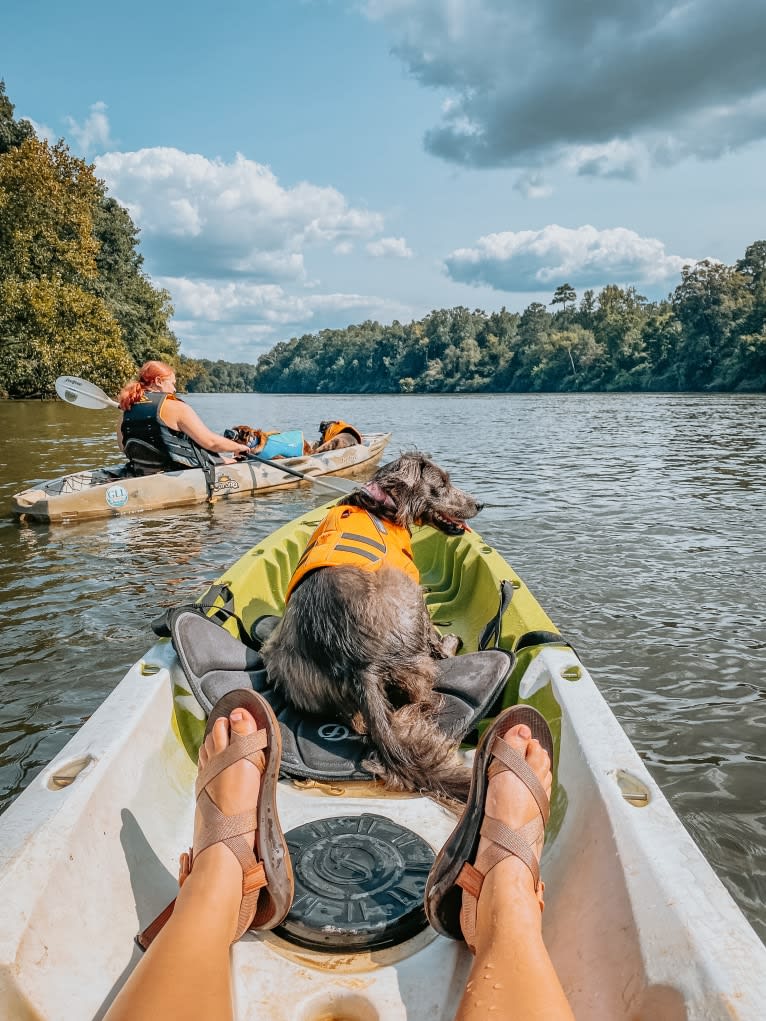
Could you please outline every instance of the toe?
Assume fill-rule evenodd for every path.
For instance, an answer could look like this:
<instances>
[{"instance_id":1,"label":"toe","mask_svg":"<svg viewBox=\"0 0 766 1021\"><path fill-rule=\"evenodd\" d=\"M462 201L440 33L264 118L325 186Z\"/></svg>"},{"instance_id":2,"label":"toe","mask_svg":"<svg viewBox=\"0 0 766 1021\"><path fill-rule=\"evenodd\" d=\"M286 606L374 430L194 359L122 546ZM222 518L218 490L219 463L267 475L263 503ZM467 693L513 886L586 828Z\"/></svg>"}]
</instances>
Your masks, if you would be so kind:
<instances>
[{"instance_id":1,"label":"toe","mask_svg":"<svg viewBox=\"0 0 766 1021\"><path fill-rule=\"evenodd\" d=\"M539 778L547 793L550 794L552 781L551 764L549 755L545 748L534 738L528 744L525 757L527 763Z\"/></svg>"},{"instance_id":2,"label":"toe","mask_svg":"<svg viewBox=\"0 0 766 1021\"><path fill-rule=\"evenodd\" d=\"M237 708L232 711L229 718L232 731L240 735L245 735L253 733L257 730L257 725L255 720L251 714L245 708Z\"/></svg>"},{"instance_id":3,"label":"toe","mask_svg":"<svg viewBox=\"0 0 766 1021\"><path fill-rule=\"evenodd\" d=\"M221 752L228 746L229 740L229 722L227 717L219 717L215 722L205 741L206 750L210 756Z\"/></svg>"},{"instance_id":4,"label":"toe","mask_svg":"<svg viewBox=\"0 0 766 1021\"><path fill-rule=\"evenodd\" d=\"M531 737L531 731L527 725L523 724L517 724L501 735L503 740L508 744L521 756L525 758Z\"/></svg>"}]
</instances>

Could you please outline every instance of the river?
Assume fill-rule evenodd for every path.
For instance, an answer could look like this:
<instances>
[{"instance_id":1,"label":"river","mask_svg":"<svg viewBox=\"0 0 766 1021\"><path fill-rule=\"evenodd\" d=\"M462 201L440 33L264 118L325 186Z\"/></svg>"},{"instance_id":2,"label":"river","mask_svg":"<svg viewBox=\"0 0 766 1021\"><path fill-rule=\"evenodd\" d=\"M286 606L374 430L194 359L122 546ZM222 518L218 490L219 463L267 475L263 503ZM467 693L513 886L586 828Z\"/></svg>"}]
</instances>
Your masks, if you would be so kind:
<instances>
[{"instance_id":1,"label":"river","mask_svg":"<svg viewBox=\"0 0 766 1021\"><path fill-rule=\"evenodd\" d=\"M681 819L760 935L766 941L766 617L762 595L766 588L766 395L616 395L346 396L191 395L190 402L216 430L240 422L270 428L303 428L312 439L321 418L341 417L368 431L393 430L390 453L418 446L450 471L455 481L487 503L475 526L516 568L587 664L606 699ZM310 489L189 509L68 526L20 523L10 516L10 496L34 483L69 471L117 462L115 411L86 411L62 403L0 402L0 568L3 578L0 677L0 807L5 807L58 751L153 641L149 621L164 607L190 601L248 547L328 495Z\"/></svg>"}]
</instances>

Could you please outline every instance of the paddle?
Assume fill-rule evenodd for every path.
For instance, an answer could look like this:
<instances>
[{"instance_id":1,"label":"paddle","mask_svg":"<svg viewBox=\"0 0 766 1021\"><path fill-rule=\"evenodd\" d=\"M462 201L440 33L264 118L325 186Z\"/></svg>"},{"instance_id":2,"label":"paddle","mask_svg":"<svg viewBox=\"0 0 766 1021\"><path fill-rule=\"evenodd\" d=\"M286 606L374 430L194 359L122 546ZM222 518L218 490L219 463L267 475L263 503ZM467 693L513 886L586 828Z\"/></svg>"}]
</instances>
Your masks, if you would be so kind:
<instances>
[{"instance_id":1,"label":"paddle","mask_svg":"<svg viewBox=\"0 0 766 1021\"><path fill-rule=\"evenodd\" d=\"M61 399L78 406L90 409L94 409L110 407L119 408L118 403L112 399L99 387L87 381L77 377L61 376L56 379L55 388L58 395Z\"/></svg>"},{"instance_id":2,"label":"paddle","mask_svg":"<svg viewBox=\"0 0 766 1021\"><path fill-rule=\"evenodd\" d=\"M70 404L90 409L113 407L119 407L116 401L112 400L101 388L79 377L60 376L55 380L55 388L59 397ZM304 481L316 484L342 495L348 495L358 489L360 485L341 478L327 479L323 476L314 476L298 471L280 463L254 454L248 454L245 459L257 461Z\"/></svg>"}]
</instances>

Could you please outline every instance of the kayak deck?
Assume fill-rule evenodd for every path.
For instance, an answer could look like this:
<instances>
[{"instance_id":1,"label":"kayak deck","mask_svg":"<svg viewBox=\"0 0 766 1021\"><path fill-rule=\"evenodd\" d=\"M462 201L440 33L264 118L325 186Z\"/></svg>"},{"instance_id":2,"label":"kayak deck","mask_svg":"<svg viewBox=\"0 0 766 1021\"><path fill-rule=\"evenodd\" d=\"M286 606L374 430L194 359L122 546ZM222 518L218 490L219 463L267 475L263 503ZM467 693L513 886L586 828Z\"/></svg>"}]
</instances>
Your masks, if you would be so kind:
<instances>
[{"instance_id":1,"label":"kayak deck","mask_svg":"<svg viewBox=\"0 0 766 1021\"><path fill-rule=\"evenodd\" d=\"M514 584L513 602L502 620L500 645L519 649L505 702L527 701L545 713L554 731L558 762L552 815L543 860L547 902L543 920L545 939L576 1016L596 1021L760 1020L766 996L766 951L673 813L572 649L557 638L555 627L518 576L475 532L448 540L429 529L414 530L413 547L434 619L467 638L467 652L497 607L499 579ZM100 1017L139 957L132 938L175 894L178 853L189 845L193 816L194 751L203 719L169 642L160 641L134 667L77 735L9 809L0 823L0 892L7 920L0 934L0 1006L14 1019ZM471 960L464 947L427 930L394 947L362 953L322 953L299 948L272 934L249 934L232 949L237 1018L311 1021L340 1016L355 1021L421 1021L452 1018ZM280 782L279 811L285 831L306 821L364 812L376 812L409 827L437 850L455 823L452 814L429 798L385 793L377 783L301 784ZM321 510L314 510L255 547L222 576L247 627L264 612L280 612L283 586Z\"/></svg>"},{"instance_id":2,"label":"kayak deck","mask_svg":"<svg viewBox=\"0 0 766 1021\"><path fill-rule=\"evenodd\" d=\"M207 481L201 469L192 469L135 477L120 475L121 465L115 465L66 475L21 492L13 497L13 512L25 520L69 522L128 515L149 511L198 504L208 501ZM277 463L312 477L363 474L373 468L381 456L390 438L391 433L370 433L363 436L363 444L320 453L280 459ZM216 466L212 502L249 497L279 490L295 488L306 483L275 467L252 460Z\"/></svg>"}]
</instances>

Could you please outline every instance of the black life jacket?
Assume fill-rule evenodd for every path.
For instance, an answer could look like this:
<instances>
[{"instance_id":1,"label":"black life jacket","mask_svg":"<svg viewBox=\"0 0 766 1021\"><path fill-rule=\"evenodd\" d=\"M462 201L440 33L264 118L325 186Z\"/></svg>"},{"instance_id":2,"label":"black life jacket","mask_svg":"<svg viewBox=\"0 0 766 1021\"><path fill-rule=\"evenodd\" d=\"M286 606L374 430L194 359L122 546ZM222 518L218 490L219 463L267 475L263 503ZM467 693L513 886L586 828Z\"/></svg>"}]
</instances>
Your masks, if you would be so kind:
<instances>
[{"instance_id":1,"label":"black life jacket","mask_svg":"<svg viewBox=\"0 0 766 1021\"><path fill-rule=\"evenodd\" d=\"M184 433L170 428L160 418L161 409L166 399L180 400L175 395L145 390L143 398L123 414L122 429L124 449L133 470L140 475L191 468L207 469L220 461L216 456L200 447Z\"/></svg>"}]
</instances>

